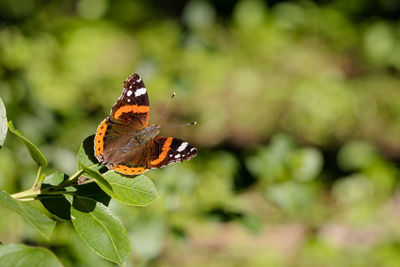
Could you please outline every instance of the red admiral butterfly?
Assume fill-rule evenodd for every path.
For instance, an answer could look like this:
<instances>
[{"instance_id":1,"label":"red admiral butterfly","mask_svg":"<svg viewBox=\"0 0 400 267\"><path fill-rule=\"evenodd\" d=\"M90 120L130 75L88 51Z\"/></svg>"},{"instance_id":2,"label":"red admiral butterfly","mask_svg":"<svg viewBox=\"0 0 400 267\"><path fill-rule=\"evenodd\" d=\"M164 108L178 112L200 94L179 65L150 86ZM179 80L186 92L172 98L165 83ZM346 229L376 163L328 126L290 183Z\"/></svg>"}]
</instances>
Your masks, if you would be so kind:
<instances>
[{"instance_id":1,"label":"red admiral butterfly","mask_svg":"<svg viewBox=\"0 0 400 267\"><path fill-rule=\"evenodd\" d=\"M185 160L189 160L197 155L197 149L192 146L187 142L173 137L155 137L159 133L160 125L148 126L149 116L149 101L146 88L141 78L138 74L134 73L124 83L124 88L122 94L112 108L110 116L103 120L98 127L94 141L95 155L99 162L104 164L109 168L123 174L132 175L140 174L152 168L160 168L172 163Z\"/></svg>"}]
</instances>

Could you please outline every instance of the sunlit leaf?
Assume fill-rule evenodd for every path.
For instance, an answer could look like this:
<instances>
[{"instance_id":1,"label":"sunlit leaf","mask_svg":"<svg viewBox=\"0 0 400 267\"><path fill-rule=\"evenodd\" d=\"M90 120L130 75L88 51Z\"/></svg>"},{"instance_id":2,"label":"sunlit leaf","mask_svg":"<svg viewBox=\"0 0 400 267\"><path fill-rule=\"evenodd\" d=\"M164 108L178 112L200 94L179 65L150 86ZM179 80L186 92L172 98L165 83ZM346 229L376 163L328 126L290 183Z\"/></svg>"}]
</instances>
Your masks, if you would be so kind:
<instances>
[{"instance_id":1,"label":"sunlit leaf","mask_svg":"<svg viewBox=\"0 0 400 267\"><path fill-rule=\"evenodd\" d=\"M14 211L23 217L26 221L47 238L49 238L56 224L56 222L52 220L47 217L38 209L28 204L14 199L11 195L4 191L0 191L0 203L6 207Z\"/></svg>"},{"instance_id":2,"label":"sunlit leaf","mask_svg":"<svg viewBox=\"0 0 400 267\"><path fill-rule=\"evenodd\" d=\"M58 172L56 171L47 176L46 177L43 182L42 187L43 188L45 188L47 186L54 186L58 185L63 182L63 181L67 179L67 176L63 173Z\"/></svg>"},{"instance_id":3,"label":"sunlit leaf","mask_svg":"<svg viewBox=\"0 0 400 267\"><path fill-rule=\"evenodd\" d=\"M63 266L57 258L50 250L40 247L34 247L28 246L21 244L7 244L3 245L0 245L0 266L5 267L30 267L34 266L41 267L45 267L49 266L56 267L61 267Z\"/></svg>"},{"instance_id":4,"label":"sunlit leaf","mask_svg":"<svg viewBox=\"0 0 400 267\"><path fill-rule=\"evenodd\" d=\"M0 148L1 148L3 144L7 134L8 127L7 125L6 110L1 98L0 99Z\"/></svg>"},{"instance_id":5,"label":"sunlit leaf","mask_svg":"<svg viewBox=\"0 0 400 267\"><path fill-rule=\"evenodd\" d=\"M96 180L97 183L103 187L109 189L107 190L112 190L112 188L108 181L97 171L87 167L83 165L81 165L80 168L88 175L92 178Z\"/></svg>"},{"instance_id":6,"label":"sunlit leaf","mask_svg":"<svg viewBox=\"0 0 400 267\"><path fill-rule=\"evenodd\" d=\"M146 205L152 202L158 196L157 191L154 184L150 179L143 175L137 176L133 178L128 178L123 176L119 174L114 171L109 171L102 176L108 181L112 188L112 190L109 189L100 184L99 185L105 192L115 199L125 204L132 205L141 206Z\"/></svg>"},{"instance_id":7,"label":"sunlit leaf","mask_svg":"<svg viewBox=\"0 0 400 267\"><path fill-rule=\"evenodd\" d=\"M99 255L109 260L121 265L124 264L128 256L130 250L130 246L128 234L121 221L111 210L101 203L93 200L80 197L75 197L71 209L71 216L72 222L78 234L87 245Z\"/></svg>"},{"instance_id":8,"label":"sunlit leaf","mask_svg":"<svg viewBox=\"0 0 400 267\"><path fill-rule=\"evenodd\" d=\"M8 127L10 131L11 132L17 136L23 141L29 152L32 158L36 163L38 165L44 167L47 165L47 161L43 155L37 147L32 142L22 135L22 133L15 129L15 128L12 123L12 121L11 120L8 124Z\"/></svg>"}]
</instances>

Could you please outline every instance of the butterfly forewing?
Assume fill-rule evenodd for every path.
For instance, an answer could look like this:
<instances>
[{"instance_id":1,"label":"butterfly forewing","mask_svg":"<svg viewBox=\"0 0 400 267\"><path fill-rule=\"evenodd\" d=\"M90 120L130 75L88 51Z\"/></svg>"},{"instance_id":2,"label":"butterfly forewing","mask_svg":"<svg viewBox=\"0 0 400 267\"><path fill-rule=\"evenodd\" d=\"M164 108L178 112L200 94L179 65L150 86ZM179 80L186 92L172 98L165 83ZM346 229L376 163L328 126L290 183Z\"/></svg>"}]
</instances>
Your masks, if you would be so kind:
<instances>
[{"instance_id":1,"label":"butterfly forewing","mask_svg":"<svg viewBox=\"0 0 400 267\"><path fill-rule=\"evenodd\" d=\"M110 117L112 121L117 123L129 125L136 129L141 129L148 126L149 114L149 101L146 87L140 76L135 73L130 76L127 79L124 83L124 88L122 94L112 108Z\"/></svg>"},{"instance_id":2,"label":"butterfly forewing","mask_svg":"<svg viewBox=\"0 0 400 267\"><path fill-rule=\"evenodd\" d=\"M151 157L150 164L149 168L159 168L175 162L181 162L184 160L188 160L192 158L197 155L197 149L190 145L189 143L174 137L156 137L151 140L150 144Z\"/></svg>"}]
</instances>

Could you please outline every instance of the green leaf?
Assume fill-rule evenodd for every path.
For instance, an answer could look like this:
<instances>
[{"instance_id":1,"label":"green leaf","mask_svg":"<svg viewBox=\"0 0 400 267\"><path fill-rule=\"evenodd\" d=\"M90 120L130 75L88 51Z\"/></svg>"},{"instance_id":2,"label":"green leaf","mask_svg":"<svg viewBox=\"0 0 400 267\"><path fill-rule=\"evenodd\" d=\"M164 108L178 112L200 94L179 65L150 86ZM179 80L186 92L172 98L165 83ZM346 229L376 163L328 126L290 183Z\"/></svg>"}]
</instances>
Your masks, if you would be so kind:
<instances>
[{"instance_id":1,"label":"green leaf","mask_svg":"<svg viewBox=\"0 0 400 267\"><path fill-rule=\"evenodd\" d=\"M79 150L78 153L78 164L83 165L88 167L94 164L99 163L94 155L94 139L95 135L91 135L86 138L81 145Z\"/></svg>"},{"instance_id":2,"label":"green leaf","mask_svg":"<svg viewBox=\"0 0 400 267\"><path fill-rule=\"evenodd\" d=\"M23 267L30 267L34 266L41 267L45 267L49 266L56 267L61 267L63 266L57 258L50 250L40 247L34 247L28 246L21 244L7 244L5 245L0 245L0 266L5 267L16 267L14 266Z\"/></svg>"},{"instance_id":3,"label":"green leaf","mask_svg":"<svg viewBox=\"0 0 400 267\"><path fill-rule=\"evenodd\" d=\"M70 220L70 210L71 204L64 195L41 195L37 197L39 198L39 200L46 209L47 211L61 219L68 220Z\"/></svg>"},{"instance_id":4,"label":"green leaf","mask_svg":"<svg viewBox=\"0 0 400 267\"><path fill-rule=\"evenodd\" d=\"M7 125L6 110L1 98L0 99L0 148L2 147L7 134L8 127Z\"/></svg>"},{"instance_id":5,"label":"green leaf","mask_svg":"<svg viewBox=\"0 0 400 267\"><path fill-rule=\"evenodd\" d=\"M89 198L102 203L106 206L108 206L111 199L111 197L107 194L95 183L87 183L89 184L84 184L77 186L76 185L76 190L74 194L85 198Z\"/></svg>"},{"instance_id":6,"label":"green leaf","mask_svg":"<svg viewBox=\"0 0 400 267\"><path fill-rule=\"evenodd\" d=\"M88 175L92 178L96 180L97 183L103 187L109 189L107 190L112 190L112 188L108 181L97 171L87 167L83 165L80 165L80 168Z\"/></svg>"},{"instance_id":7,"label":"green leaf","mask_svg":"<svg viewBox=\"0 0 400 267\"><path fill-rule=\"evenodd\" d=\"M143 175L137 176L134 178L128 178L123 176L119 174L114 171L109 171L103 175L105 179L107 179L112 188L112 191L108 188L104 187L100 184L99 185L106 193L115 199L123 203L128 205L143 206L148 204L152 202L158 195L157 191L154 184L150 179Z\"/></svg>"},{"instance_id":8,"label":"green leaf","mask_svg":"<svg viewBox=\"0 0 400 267\"><path fill-rule=\"evenodd\" d=\"M66 180L68 178L66 174L62 173L56 171L47 176L46 177L43 182L41 188L45 188L51 186L55 186L60 184Z\"/></svg>"},{"instance_id":9,"label":"green leaf","mask_svg":"<svg viewBox=\"0 0 400 267\"><path fill-rule=\"evenodd\" d=\"M72 198L68 198L68 195L61 195L41 194L37 197L43 205L49 212L58 217L62 219L69 220L71 219L70 213ZM66 194L73 192L74 195L82 196L83 197L92 199L102 203L107 206L109 203L111 198L95 183L88 183L86 184L82 184L78 186L70 186L63 189L57 189L57 191L65 191ZM41 189L45 189L51 186L57 186L69 178L65 174L57 172L55 172L50 175L46 177L42 185Z\"/></svg>"},{"instance_id":10,"label":"green leaf","mask_svg":"<svg viewBox=\"0 0 400 267\"><path fill-rule=\"evenodd\" d=\"M91 135L84 140L79 149L77 157L78 159L78 170L82 165L98 171L101 170L101 173L107 171L107 168L102 165L98 164L98 161L94 155L94 135Z\"/></svg>"},{"instance_id":11,"label":"green leaf","mask_svg":"<svg viewBox=\"0 0 400 267\"><path fill-rule=\"evenodd\" d=\"M38 196L39 200L46 209L52 214L56 216L61 219L70 220L70 210L71 204L64 195L50 195L42 194ZM47 176L44 180L41 186L41 190L49 187L58 185L67 179L68 177L67 175L59 172L54 172Z\"/></svg>"},{"instance_id":12,"label":"green leaf","mask_svg":"<svg viewBox=\"0 0 400 267\"><path fill-rule=\"evenodd\" d=\"M56 224L56 222L52 220L47 217L38 209L30 205L20 201L14 199L11 195L4 191L0 191L0 203L6 207L14 211L23 217L26 221L47 238L49 238Z\"/></svg>"},{"instance_id":13,"label":"green leaf","mask_svg":"<svg viewBox=\"0 0 400 267\"><path fill-rule=\"evenodd\" d=\"M47 163L47 161L43 155L37 147L29 140L25 137L17 130L15 128L13 125L12 121L9 121L8 125L9 129L12 133L16 135L23 141L29 152L32 158L36 163L38 165L42 167L46 167Z\"/></svg>"},{"instance_id":14,"label":"green leaf","mask_svg":"<svg viewBox=\"0 0 400 267\"><path fill-rule=\"evenodd\" d=\"M130 246L128 234L121 221L111 210L101 203L92 200L79 197L75 197L71 209L71 216L74 227L81 238L91 249L101 256L120 265L125 263L130 250Z\"/></svg>"}]
</instances>

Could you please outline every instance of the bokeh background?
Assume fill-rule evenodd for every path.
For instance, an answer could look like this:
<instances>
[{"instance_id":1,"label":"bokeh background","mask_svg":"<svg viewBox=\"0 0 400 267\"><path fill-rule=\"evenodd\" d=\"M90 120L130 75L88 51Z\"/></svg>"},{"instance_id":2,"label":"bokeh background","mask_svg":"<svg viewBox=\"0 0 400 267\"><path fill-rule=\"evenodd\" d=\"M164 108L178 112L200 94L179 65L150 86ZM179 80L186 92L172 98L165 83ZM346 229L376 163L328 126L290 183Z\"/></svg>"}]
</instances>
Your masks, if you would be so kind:
<instances>
[{"instance_id":1,"label":"bokeh background","mask_svg":"<svg viewBox=\"0 0 400 267\"><path fill-rule=\"evenodd\" d=\"M133 71L142 75L148 89L151 107L151 122L156 123L173 90L178 93L163 125L198 121L198 126L166 129L161 133L186 139L199 148L199 155L191 161L148 172L148 176L156 183L160 197L147 207L129 207L112 200L111 207L122 219L130 234L132 250L128 266L400 266L400 193L399 189L400 145L400 2L395 0L266 1L256 0L173 1L85 0L78 1L0 0L0 95L5 103L9 120L13 120L16 127L39 146L50 161L47 173L57 170L70 174L76 170L76 152L84 138L94 133L99 122L108 115L111 107L122 91L122 83ZM48 247L68 266L115 266L96 255L80 240L69 222L60 222L50 240L44 240L16 215L0 207L0 242L17 242ZM22 143L10 134L0 152L0 188L12 193L29 188L35 175L35 167Z\"/></svg>"}]
</instances>

